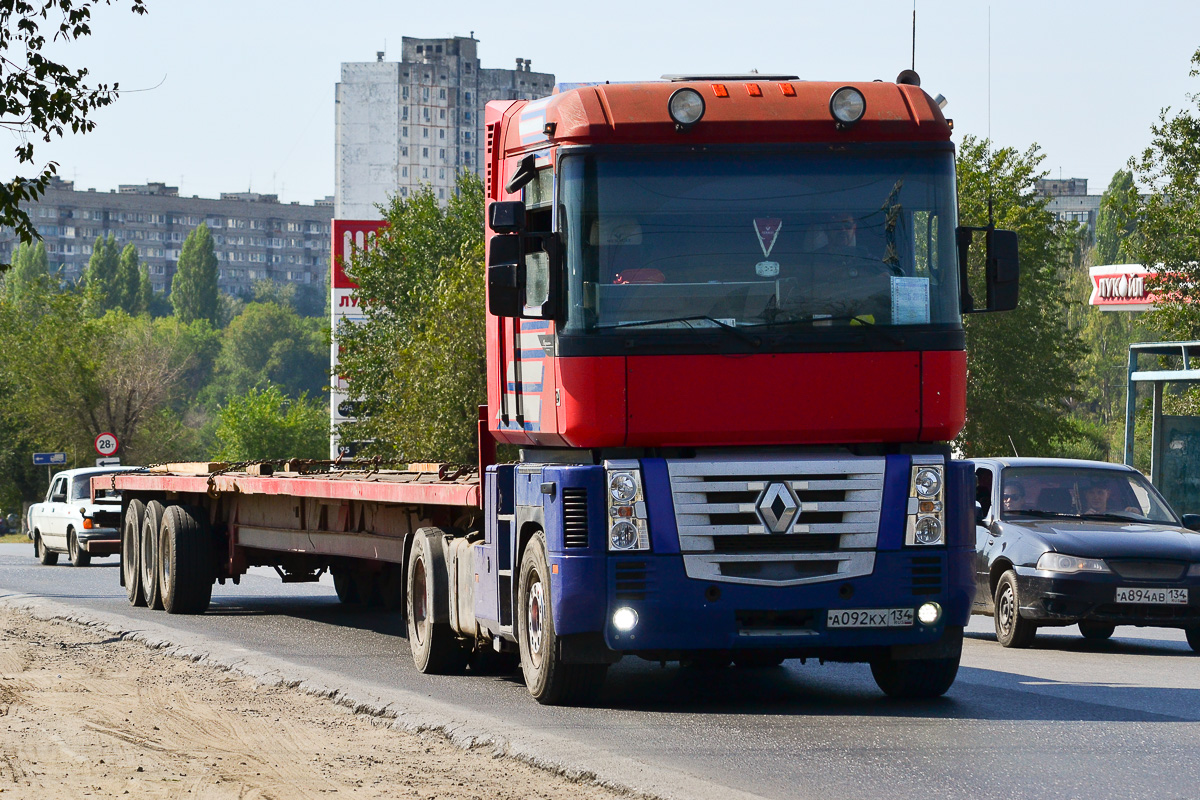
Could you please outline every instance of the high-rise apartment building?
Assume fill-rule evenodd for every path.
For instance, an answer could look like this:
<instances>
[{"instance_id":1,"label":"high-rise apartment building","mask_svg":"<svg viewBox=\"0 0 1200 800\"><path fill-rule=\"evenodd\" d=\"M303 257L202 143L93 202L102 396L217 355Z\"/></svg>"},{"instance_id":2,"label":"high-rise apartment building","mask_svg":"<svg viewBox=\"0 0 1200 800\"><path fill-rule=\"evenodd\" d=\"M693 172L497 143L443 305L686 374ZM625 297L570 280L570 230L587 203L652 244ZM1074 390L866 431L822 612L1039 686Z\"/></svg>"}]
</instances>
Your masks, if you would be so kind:
<instances>
[{"instance_id":1,"label":"high-rise apartment building","mask_svg":"<svg viewBox=\"0 0 1200 800\"><path fill-rule=\"evenodd\" d=\"M335 140L335 217L341 219L379 219L378 205L387 203L392 195L408 196L415 189L427 183L441 201L452 193L457 172L464 169L483 175L483 114L487 101L505 99L532 99L549 95L555 84L554 74L532 72L529 59L516 58L515 69L483 69L477 56L477 41L473 36L438 39L402 38L402 61L389 63L381 51L374 62L342 63L341 80L336 87Z\"/></svg>"},{"instance_id":2,"label":"high-rise apartment building","mask_svg":"<svg viewBox=\"0 0 1200 800\"><path fill-rule=\"evenodd\" d=\"M249 290L255 281L267 279L304 286L323 286L329 270L332 197L309 205L279 203L276 195L253 193L222 193L219 199L179 197L177 188L160 183L125 185L108 192L76 191L72 182L54 178L42 198L23 205L45 243L49 263L65 281L76 281L87 267L96 239L112 235L121 248L134 243L155 291L168 293L185 238L203 222L212 232L219 268L218 287L229 294ZM9 260L17 244L12 228L0 229L0 255Z\"/></svg>"}]
</instances>

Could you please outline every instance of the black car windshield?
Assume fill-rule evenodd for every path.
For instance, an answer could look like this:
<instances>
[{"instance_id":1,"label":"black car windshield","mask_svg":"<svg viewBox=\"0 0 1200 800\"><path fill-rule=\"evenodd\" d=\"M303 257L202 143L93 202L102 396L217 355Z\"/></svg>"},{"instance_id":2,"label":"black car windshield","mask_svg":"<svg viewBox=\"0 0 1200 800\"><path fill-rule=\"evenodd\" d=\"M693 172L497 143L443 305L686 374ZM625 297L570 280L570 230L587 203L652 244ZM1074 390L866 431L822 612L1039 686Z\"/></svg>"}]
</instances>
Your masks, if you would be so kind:
<instances>
[{"instance_id":1,"label":"black car windshield","mask_svg":"<svg viewBox=\"0 0 1200 800\"><path fill-rule=\"evenodd\" d=\"M939 325L961 327L957 263L955 250L956 200L952 152L946 148L795 149L702 149L666 152L590 151L563 155L560 170L561 227L566 233L569 302L566 332L590 332L618 328L622 334L656 328L705 330L723 325L763 329L792 324L808 327Z\"/></svg>"},{"instance_id":2,"label":"black car windshield","mask_svg":"<svg viewBox=\"0 0 1200 800\"><path fill-rule=\"evenodd\" d=\"M1180 525L1180 521L1159 493L1139 472L1081 466L1065 467L1007 467L1002 473L1001 516L1005 519L1037 517L1075 517L1096 520L1151 522Z\"/></svg>"}]
</instances>

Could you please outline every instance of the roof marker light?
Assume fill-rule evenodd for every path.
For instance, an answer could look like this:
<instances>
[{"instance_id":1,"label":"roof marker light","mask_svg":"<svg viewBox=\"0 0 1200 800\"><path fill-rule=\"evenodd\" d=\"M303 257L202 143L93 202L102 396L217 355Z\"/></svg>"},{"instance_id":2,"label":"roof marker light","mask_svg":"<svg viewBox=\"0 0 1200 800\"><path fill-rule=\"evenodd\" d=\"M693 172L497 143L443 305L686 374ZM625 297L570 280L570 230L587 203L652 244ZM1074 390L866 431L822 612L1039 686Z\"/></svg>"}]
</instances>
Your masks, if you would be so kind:
<instances>
[{"instance_id":1,"label":"roof marker light","mask_svg":"<svg viewBox=\"0 0 1200 800\"><path fill-rule=\"evenodd\" d=\"M712 88L716 97L721 98L727 98L729 95L727 88L724 84L712 84Z\"/></svg>"},{"instance_id":2,"label":"roof marker light","mask_svg":"<svg viewBox=\"0 0 1200 800\"><path fill-rule=\"evenodd\" d=\"M831 114L837 122L840 128L848 127L858 122L863 116L865 112L865 99L861 91L853 87L846 86L836 90L831 96L829 104Z\"/></svg>"},{"instance_id":3,"label":"roof marker light","mask_svg":"<svg viewBox=\"0 0 1200 800\"><path fill-rule=\"evenodd\" d=\"M781 91L784 96L791 97L796 97L796 91L794 87L791 83L782 83L779 84Z\"/></svg>"},{"instance_id":4,"label":"roof marker light","mask_svg":"<svg viewBox=\"0 0 1200 800\"><path fill-rule=\"evenodd\" d=\"M698 91L689 87L677 89L670 97L668 103L669 115L676 124L676 129L681 132L688 130L698 122L704 114L705 108L704 100Z\"/></svg>"},{"instance_id":5,"label":"roof marker light","mask_svg":"<svg viewBox=\"0 0 1200 800\"><path fill-rule=\"evenodd\" d=\"M762 92L761 87L756 83L749 83L745 86L750 97L762 97Z\"/></svg>"}]
</instances>

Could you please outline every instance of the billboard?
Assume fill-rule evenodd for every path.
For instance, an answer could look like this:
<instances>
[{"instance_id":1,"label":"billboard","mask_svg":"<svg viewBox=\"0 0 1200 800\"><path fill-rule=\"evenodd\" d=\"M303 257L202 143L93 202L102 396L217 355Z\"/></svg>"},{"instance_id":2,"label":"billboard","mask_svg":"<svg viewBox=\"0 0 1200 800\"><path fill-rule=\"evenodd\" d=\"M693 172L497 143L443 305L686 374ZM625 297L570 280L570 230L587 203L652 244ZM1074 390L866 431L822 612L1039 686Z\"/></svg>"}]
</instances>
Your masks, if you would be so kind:
<instances>
[{"instance_id":1,"label":"billboard","mask_svg":"<svg viewBox=\"0 0 1200 800\"><path fill-rule=\"evenodd\" d=\"M1147 280L1155 273L1139 264L1122 264L1090 267L1092 291L1089 301L1090 305L1105 311L1145 311L1154 307L1156 299L1147 286Z\"/></svg>"}]
</instances>

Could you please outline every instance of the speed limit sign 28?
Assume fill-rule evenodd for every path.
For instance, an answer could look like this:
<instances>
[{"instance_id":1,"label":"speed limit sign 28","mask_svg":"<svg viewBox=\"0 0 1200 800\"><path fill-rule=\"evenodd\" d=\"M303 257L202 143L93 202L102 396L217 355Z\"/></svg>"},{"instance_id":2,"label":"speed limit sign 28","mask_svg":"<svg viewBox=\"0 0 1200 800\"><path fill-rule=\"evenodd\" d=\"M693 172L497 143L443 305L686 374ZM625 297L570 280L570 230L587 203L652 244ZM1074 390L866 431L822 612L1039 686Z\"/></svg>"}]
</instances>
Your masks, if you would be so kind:
<instances>
[{"instance_id":1,"label":"speed limit sign 28","mask_svg":"<svg viewBox=\"0 0 1200 800\"><path fill-rule=\"evenodd\" d=\"M96 437L94 445L96 452L102 456L111 456L117 452L119 444L117 438L113 434L105 432L100 434Z\"/></svg>"}]
</instances>

